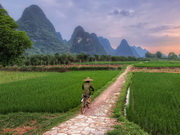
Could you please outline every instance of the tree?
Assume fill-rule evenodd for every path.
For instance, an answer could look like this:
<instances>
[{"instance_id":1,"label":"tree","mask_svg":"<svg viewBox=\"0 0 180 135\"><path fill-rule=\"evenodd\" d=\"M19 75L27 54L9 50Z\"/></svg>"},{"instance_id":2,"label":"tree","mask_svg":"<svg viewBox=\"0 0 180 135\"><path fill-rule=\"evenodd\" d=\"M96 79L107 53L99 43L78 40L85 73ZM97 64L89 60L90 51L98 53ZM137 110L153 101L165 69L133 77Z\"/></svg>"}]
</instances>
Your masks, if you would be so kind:
<instances>
[{"instance_id":1,"label":"tree","mask_svg":"<svg viewBox=\"0 0 180 135\"><path fill-rule=\"evenodd\" d=\"M82 62L88 62L90 55L89 54L81 53L82 54L78 54L77 57L76 55L77 61L81 63Z\"/></svg>"},{"instance_id":2,"label":"tree","mask_svg":"<svg viewBox=\"0 0 180 135\"><path fill-rule=\"evenodd\" d=\"M177 56L174 52L170 52L168 55L168 58L171 59L176 59L177 57Z\"/></svg>"},{"instance_id":3,"label":"tree","mask_svg":"<svg viewBox=\"0 0 180 135\"><path fill-rule=\"evenodd\" d=\"M76 61L75 55L74 57L73 54L69 53L68 52L67 57L68 64L70 64Z\"/></svg>"},{"instance_id":4,"label":"tree","mask_svg":"<svg viewBox=\"0 0 180 135\"><path fill-rule=\"evenodd\" d=\"M153 54L149 52L148 51L145 55L146 58L155 58L155 54Z\"/></svg>"},{"instance_id":5,"label":"tree","mask_svg":"<svg viewBox=\"0 0 180 135\"><path fill-rule=\"evenodd\" d=\"M43 58L44 65L49 65L50 63L50 57L47 53L47 55L44 55Z\"/></svg>"},{"instance_id":6,"label":"tree","mask_svg":"<svg viewBox=\"0 0 180 135\"><path fill-rule=\"evenodd\" d=\"M39 60L37 55L35 55L30 58L31 65L35 66L40 65L40 60Z\"/></svg>"},{"instance_id":7,"label":"tree","mask_svg":"<svg viewBox=\"0 0 180 135\"><path fill-rule=\"evenodd\" d=\"M162 53L159 51L158 50L155 54L157 58L160 58L158 59L162 58Z\"/></svg>"},{"instance_id":8,"label":"tree","mask_svg":"<svg viewBox=\"0 0 180 135\"><path fill-rule=\"evenodd\" d=\"M101 55L99 60L102 61L111 61L111 56L109 55Z\"/></svg>"},{"instance_id":9,"label":"tree","mask_svg":"<svg viewBox=\"0 0 180 135\"><path fill-rule=\"evenodd\" d=\"M6 66L12 64L13 64L17 61L20 61L21 57L22 59L22 54L24 53L26 49L30 48L32 45L32 43L28 36L27 36L25 32L16 30L18 26L12 18L8 15L6 10L0 8L0 64L4 65L2 66Z\"/></svg>"},{"instance_id":10,"label":"tree","mask_svg":"<svg viewBox=\"0 0 180 135\"><path fill-rule=\"evenodd\" d=\"M95 54L94 57L95 57L95 61L99 61L100 57L100 56Z\"/></svg>"}]
</instances>

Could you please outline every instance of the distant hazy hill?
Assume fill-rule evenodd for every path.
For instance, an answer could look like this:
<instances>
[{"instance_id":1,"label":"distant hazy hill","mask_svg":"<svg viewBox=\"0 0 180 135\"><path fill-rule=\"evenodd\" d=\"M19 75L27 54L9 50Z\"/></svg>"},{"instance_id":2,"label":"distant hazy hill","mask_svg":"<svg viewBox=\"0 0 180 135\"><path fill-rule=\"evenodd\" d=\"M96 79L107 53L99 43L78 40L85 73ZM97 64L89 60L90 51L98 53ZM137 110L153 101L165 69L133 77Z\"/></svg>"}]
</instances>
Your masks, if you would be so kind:
<instances>
[{"instance_id":1,"label":"distant hazy hill","mask_svg":"<svg viewBox=\"0 0 180 135\"><path fill-rule=\"evenodd\" d=\"M134 56L134 54L131 48L125 39L123 39L120 44L116 49L115 55L118 56Z\"/></svg>"},{"instance_id":2,"label":"distant hazy hill","mask_svg":"<svg viewBox=\"0 0 180 135\"><path fill-rule=\"evenodd\" d=\"M134 47L130 46L132 51L133 51L133 52L134 57L138 57L137 58L141 56L139 54Z\"/></svg>"},{"instance_id":3,"label":"distant hazy hill","mask_svg":"<svg viewBox=\"0 0 180 135\"><path fill-rule=\"evenodd\" d=\"M63 40L62 36L60 32L57 32L57 35L58 39L62 41Z\"/></svg>"},{"instance_id":4,"label":"distant hazy hill","mask_svg":"<svg viewBox=\"0 0 180 135\"><path fill-rule=\"evenodd\" d=\"M64 52L68 50L68 48L64 45L62 40L58 39L58 37L54 27L52 23L49 21L44 13L41 8L36 5L32 5L28 7L24 10L24 11L21 18L17 21L19 28L17 29L21 30L26 31L29 36L34 43L33 48L27 51L30 53L37 54L41 54L45 53L49 54L60 53Z\"/></svg>"},{"instance_id":5,"label":"distant hazy hill","mask_svg":"<svg viewBox=\"0 0 180 135\"><path fill-rule=\"evenodd\" d=\"M150 51L147 51L149 50L143 49L140 47L132 46L130 47L134 48L139 55L141 57L145 57L145 54Z\"/></svg>"},{"instance_id":6,"label":"distant hazy hill","mask_svg":"<svg viewBox=\"0 0 180 135\"><path fill-rule=\"evenodd\" d=\"M110 55L114 55L115 51L112 47L108 39L103 37L98 37L98 39L101 44L104 48L107 54Z\"/></svg>"},{"instance_id":7,"label":"distant hazy hill","mask_svg":"<svg viewBox=\"0 0 180 135\"><path fill-rule=\"evenodd\" d=\"M67 40L63 39L61 33L59 32L57 32L57 36L61 43L62 41L64 45L65 44L67 43Z\"/></svg>"},{"instance_id":8,"label":"distant hazy hill","mask_svg":"<svg viewBox=\"0 0 180 135\"><path fill-rule=\"evenodd\" d=\"M4 9L1 4L0 3L0 8L3 8Z\"/></svg>"},{"instance_id":9,"label":"distant hazy hill","mask_svg":"<svg viewBox=\"0 0 180 135\"><path fill-rule=\"evenodd\" d=\"M107 54L104 49L102 45L100 43L96 34L92 33L93 34L89 34L89 33L84 31L84 30L81 26L77 26L79 27L76 27L73 33L69 42L68 43L71 47L71 52L74 53L78 53L76 54L82 53L86 53L92 55L96 54L99 55L105 55Z\"/></svg>"},{"instance_id":10,"label":"distant hazy hill","mask_svg":"<svg viewBox=\"0 0 180 135\"><path fill-rule=\"evenodd\" d=\"M145 57L145 55L148 51L149 50L143 49L140 47L132 46L131 47L125 39L123 39L120 44L116 49L115 55L118 56L129 56L138 57L136 58L141 57Z\"/></svg>"}]
</instances>

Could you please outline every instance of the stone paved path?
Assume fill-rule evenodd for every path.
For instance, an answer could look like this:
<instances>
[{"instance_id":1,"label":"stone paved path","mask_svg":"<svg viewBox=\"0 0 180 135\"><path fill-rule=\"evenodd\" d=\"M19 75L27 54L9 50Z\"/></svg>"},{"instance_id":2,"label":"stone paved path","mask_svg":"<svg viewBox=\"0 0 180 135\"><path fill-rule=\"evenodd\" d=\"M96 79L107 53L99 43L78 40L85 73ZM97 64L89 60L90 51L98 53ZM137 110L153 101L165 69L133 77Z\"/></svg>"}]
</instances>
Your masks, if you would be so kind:
<instances>
[{"instance_id":1,"label":"stone paved path","mask_svg":"<svg viewBox=\"0 0 180 135\"><path fill-rule=\"evenodd\" d=\"M51 130L44 133L43 135L101 135L105 134L108 130L112 130L113 129L112 126L117 124L116 119L110 117L112 113L113 107L114 107L116 102L118 99L122 86L125 81L125 76L130 69L132 67L128 66L124 73L119 76L115 82L111 85L98 97L90 104L90 109L83 115L79 114L79 115L63 123L62 123L56 127L52 128Z\"/></svg>"}]
</instances>

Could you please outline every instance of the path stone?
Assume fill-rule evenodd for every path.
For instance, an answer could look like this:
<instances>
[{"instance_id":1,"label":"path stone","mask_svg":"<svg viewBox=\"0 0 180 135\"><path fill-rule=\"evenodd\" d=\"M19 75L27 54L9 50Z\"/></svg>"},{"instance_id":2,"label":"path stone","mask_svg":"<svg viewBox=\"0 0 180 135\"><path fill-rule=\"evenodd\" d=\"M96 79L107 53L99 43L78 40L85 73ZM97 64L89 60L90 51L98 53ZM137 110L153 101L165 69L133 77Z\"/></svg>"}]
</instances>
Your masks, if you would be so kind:
<instances>
[{"instance_id":1,"label":"path stone","mask_svg":"<svg viewBox=\"0 0 180 135\"><path fill-rule=\"evenodd\" d=\"M125 81L125 76L130 69L132 67L128 66L125 72L119 76L115 82L111 85L98 97L90 104L90 109L87 110L84 115L79 114L79 115L63 123L62 123L56 127L52 128L51 130L44 133L43 135L102 135L106 133L108 131L113 129L112 126L117 124L117 123L116 119L110 117L112 114L113 106L114 108L115 104L119 97L122 86Z\"/></svg>"}]
</instances>

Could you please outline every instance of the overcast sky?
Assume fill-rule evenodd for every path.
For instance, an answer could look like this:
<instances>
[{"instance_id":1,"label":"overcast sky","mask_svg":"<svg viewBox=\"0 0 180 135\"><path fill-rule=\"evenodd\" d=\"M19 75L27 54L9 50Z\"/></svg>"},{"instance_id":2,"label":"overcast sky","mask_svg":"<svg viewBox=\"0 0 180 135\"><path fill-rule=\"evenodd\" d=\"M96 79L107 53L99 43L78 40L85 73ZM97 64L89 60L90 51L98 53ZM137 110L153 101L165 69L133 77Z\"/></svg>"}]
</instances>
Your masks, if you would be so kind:
<instances>
[{"instance_id":1,"label":"overcast sky","mask_svg":"<svg viewBox=\"0 0 180 135\"><path fill-rule=\"evenodd\" d=\"M57 31L61 33L63 38L69 40L76 26L81 25L87 32L91 33L95 32L98 36L102 36L109 39L112 46L115 48L119 45L122 39L126 39L130 45L140 46L154 53L157 51L160 51L166 54L170 52L175 52L176 54L180 54L180 0L0 0L0 4L8 11L10 16L17 20L21 17L23 10L30 5L35 4L39 6L43 10L47 17L53 24Z\"/></svg>"}]
</instances>

